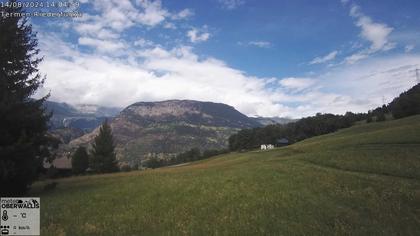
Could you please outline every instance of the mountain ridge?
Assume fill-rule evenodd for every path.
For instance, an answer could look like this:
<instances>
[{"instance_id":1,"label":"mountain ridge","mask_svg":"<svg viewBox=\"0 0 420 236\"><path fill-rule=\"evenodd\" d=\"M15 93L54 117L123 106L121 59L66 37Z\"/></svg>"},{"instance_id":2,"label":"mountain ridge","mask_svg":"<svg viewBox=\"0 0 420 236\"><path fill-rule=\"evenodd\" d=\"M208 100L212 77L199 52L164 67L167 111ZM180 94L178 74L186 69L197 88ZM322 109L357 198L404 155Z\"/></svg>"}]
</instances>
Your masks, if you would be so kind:
<instances>
[{"instance_id":1,"label":"mountain ridge","mask_svg":"<svg viewBox=\"0 0 420 236\"><path fill-rule=\"evenodd\" d=\"M44 106L47 112L52 112L52 116L50 120L50 129L52 130L64 128L69 128L80 129L85 131L90 132L104 121L104 119L114 117L123 109L115 107L108 107L89 104L79 104L73 105L63 102L49 101L49 100L44 103Z\"/></svg>"},{"instance_id":2,"label":"mountain ridge","mask_svg":"<svg viewBox=\"0 0 420 236\"><path fill-rule=\"evenodd\" d=\"M227 141L229 136L241 129L262 126L257 122L236 110L234 107L221 103L206 102L191 100L166 100L155 102L137 102L130 105L125 108L115 117L109 121L111 127L115 138L117 158L120 162L124 162L134 165L147 158L153 156L159 156L163 158L169 158L177 154L196 147L202 150L227 148ZM92 141L98 132L98 127L91 132L71 141L69 145L74 148L80 145L89 146Z\"/></svg>"}]
</instances>

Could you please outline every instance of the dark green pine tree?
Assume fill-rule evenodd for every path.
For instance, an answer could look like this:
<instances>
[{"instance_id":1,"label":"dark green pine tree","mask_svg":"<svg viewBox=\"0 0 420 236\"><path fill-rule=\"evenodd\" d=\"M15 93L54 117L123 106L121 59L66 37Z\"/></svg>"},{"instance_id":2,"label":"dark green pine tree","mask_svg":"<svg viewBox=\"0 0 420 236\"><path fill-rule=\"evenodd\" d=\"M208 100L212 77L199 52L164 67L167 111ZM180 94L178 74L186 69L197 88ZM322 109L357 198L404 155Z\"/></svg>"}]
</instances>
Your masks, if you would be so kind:
<instances>
[{"instance_id":1,"label":"dark green pine tree","mask_svg":"<svg viewBox=\"0 0 420 236\"><path fill-rule=\"evenodd\" d=\"M38 56L37 41L36 36L26 18L10 17L6 18L0 15L0 196L11 196L23 194L35 179L44 161L49 155L48 144L50 140L47 136L47 122L51 116L44 111L43 104L47 97L36 100L30 98L42 84L44 79L38 72L38 65L43 59ZM8 8L0 6L0 12L23 12L18 8Z\"/></svg>"},{"instance_id":2,"label":"dark green pine tree","mask_svg":"<svg viewBox=\"0 0 420 236\"><path fill-rule=\"evenodd\" d=\"M75 153L73 154L72 159L72 172L75 174L82 174L85 172L89 165L89 157L86 148L82 146L79 146Z\"/></svg>"},{"instance_id":3,"label":"dark green pine tree","mask_svg":"<svg viewBox=\"0 0 420 236\"><path fill-rule=\"evenodd\" d=\"M105 173L114 172L118 170L115 152L115 146L111 128L106 119L100 128L98 136L96 136L92 145L91 168L95 171L101 173Z\"/></svg>"}]
</instances>

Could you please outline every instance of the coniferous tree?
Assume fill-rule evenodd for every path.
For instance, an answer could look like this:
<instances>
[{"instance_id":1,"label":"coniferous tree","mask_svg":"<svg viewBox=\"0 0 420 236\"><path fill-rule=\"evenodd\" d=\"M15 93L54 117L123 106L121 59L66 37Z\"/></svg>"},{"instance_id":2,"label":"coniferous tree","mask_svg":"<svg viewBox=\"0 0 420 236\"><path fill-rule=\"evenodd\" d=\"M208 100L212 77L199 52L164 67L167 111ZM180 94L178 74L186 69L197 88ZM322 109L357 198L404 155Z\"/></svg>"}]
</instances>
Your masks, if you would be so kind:
<instances>
[{"instance_id":1,"label":"coniferous tree","mask_svg":"<svg viewBox=\"0 0 420 236\"><path fill-rule=\"evenodd\" d=\"M115 152L115 146L111 128L106 119L100 128L98 136L96 136L92 145L93 150L92 148L91 166L94 171L101 173L105 173L114 172L118 170Z\"/></svg>"},{"instance_id":2,"label":"coniferous tree","mask_svg":"<svg viewBox=\"0 0 420 236\"><path fill-rule=\"evenodd\" d=\"M79 146L75 153L73 154L72 159L72 172L75 174L81 174L85 172L89 165L89 157L86 148L82 146Z\"/></svg>"},{"instance_id":3,"label":"coniferous tree","mask_svg":"<svg viewBox=\"0 0 420 236\"><path fill-rule=\"evenodd\" d=\"M46 133L48 128L47 123L51 116L44 111L43 104L47 97L37 99L30 98L43 83L44 79L38 72L38 65L43 59L38 56L37 41L36 36L26 18L14 17L4 17L0 14L0 187L0 194L10 196L23 194L35 179L44 161L49 155L48 145L50 140ZM0 12L22 12L21 8L0 7Z\"/></svg>"}]
</instances>

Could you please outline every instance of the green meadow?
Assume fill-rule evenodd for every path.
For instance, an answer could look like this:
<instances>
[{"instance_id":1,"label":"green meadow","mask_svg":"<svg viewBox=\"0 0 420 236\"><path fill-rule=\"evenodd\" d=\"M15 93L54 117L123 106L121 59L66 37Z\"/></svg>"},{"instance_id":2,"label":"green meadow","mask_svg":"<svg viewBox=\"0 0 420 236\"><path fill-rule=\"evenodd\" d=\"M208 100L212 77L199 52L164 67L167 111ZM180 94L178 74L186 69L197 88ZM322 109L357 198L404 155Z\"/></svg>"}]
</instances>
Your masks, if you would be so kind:
<instances>
[{"instance_id":1,"label":"green meadow","mask_svg":"<svg viewBox=\"0 0 420 236\"><path fill-rule=\"evenodd\" d=\"M57 188L47 191L41 189L49 182L36 182L30 196L41 196L41 235L252 235L420 235L420 115L404 119L359 125L330 134L316 137L289 146L268 151L256 151L227 154L181 166L123 173L74 177L57 180Z\"/></svg>"}]
</instances>

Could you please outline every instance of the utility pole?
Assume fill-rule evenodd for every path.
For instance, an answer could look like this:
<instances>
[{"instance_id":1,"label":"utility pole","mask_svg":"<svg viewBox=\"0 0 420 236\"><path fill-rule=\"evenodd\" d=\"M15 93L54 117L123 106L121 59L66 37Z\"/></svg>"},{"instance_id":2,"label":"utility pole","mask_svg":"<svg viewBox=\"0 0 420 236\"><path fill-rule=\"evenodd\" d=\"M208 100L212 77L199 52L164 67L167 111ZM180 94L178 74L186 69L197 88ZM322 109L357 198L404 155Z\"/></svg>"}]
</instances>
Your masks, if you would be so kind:
<instances>
[{"instance_id":1,"label":"utility pole","mask_svg":"<svg viewBox=\"0 0 420 236\"><path fill-rule=\"evenodd\" d=\"M416 78L418 83L420 83L420 71L417 67L415 71L416 71Z\"/></svg>"}]
</instances>

